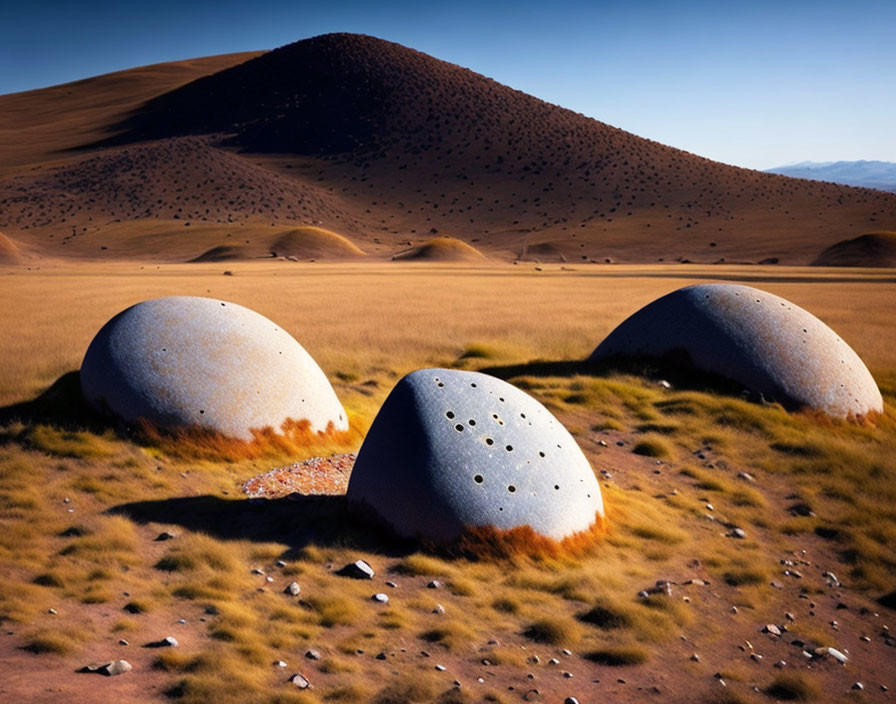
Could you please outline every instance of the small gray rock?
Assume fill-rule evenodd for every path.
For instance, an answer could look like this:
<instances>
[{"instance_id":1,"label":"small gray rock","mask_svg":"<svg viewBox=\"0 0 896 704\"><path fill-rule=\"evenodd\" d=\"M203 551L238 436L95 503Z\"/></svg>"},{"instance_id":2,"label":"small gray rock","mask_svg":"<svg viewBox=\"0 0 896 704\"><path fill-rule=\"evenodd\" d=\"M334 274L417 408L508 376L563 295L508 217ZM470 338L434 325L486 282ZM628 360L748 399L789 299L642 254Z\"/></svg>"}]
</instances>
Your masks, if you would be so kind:
<instances>
[{"instance_id":1,"label":"small gray rock","mask_svg":"<svg viewBox=\"0 0 896 704\"><path fill-rule=\"evenodd\" d=\"M446 669L446 667L442 665L438 664L434 666L437 671L445 671Z\"/></svg>"},{"instance_id":2,"label":"small gray rock","mask_svg":"<svg viewBox=\"0 0 896 704\"><path fill-rule=\"evenodd\" d=\"M435 608L433 609L432 613L439 614L443 614L445 613L445 609L441 604L437 604Z\"/></svg>"},{"instance_id":3,"label":"small gray rock","mask_svg":"<svg viewBox=\"0 0 896 704\"><path fill-rule=\"evenodd\" d=\"M377 593L371 596L373 601L375 601L379 603L386 604L389 602L389 596L384 593Z\"/></svg>"},{"instance_id":4,"label":"small gray rock","mask_svg":"<svg viewBox=\"0 0 896 704\"><path fill-rule=\"evenodd\" d=\"M179 645L178 641L173 636L169 636L164 639L146 644L145 648L146 647L154 648L171 647L178 647Z\"/></svg>"},{"instance_id":5,"label":"small gray rock","mask_svg":"<svg viewBox=\"0 0 896 704\"><path fill-rule=\"evenodd\" d=\"M564 701L564 704L579 704L578 700L574 697L566 697Z\"/></svg>"},{"instance_id":6,"label":"small gray rock","mask_svg":"<svg viewBox=\"0 0 896 704\"><path fill-rule=\"evenodd\" d=\"M313 649L309 649L305 654L305 658L312 660L321 660L321 655L318 650Z\"/></svg>"},{"instance_id":7,"label":"small gray rock","mask_svg":"<svg viewBox=\"0 0 896 704\"><path fill-rule=\"evenodd\" d=\"M778 626L772 624L768 624L762 628L762 632L771 634L775 636L781 636L781 631Z\"/></svg>"},{"instance_id":8,"label":"small gray rock","mask_svg":"<svg viewBox=\"0 0 896 704\"><path fill-rule=\"evenodd\" d=\"M838 650L832 647L827 647L827 653L832 657L839 662L844 665L848 662L848 658L845 654Z\"/></svg>"},{"instance_id":9,"label":"small gray rock","mask_svg":"<svg viewBox=\"0 0 896 704\"><path fill-rule=\"evenodd\" d=\"M437 580L432 580L427 584L427 588L432 589L438 589L442 587L443 585L441 581Z\"/></svg>"},{"instance_id":10,"label":"small gray rock","mask_svg":"<svg viewBox=\"0 0 896 704\"><path fill-rule=\"evenodd\" d=\"M288 681L298 688L302 690L308 689L311 687L310 683L307 678L302 675L298 673L294 673L288 680Z\"/></svg>"},{"instance_id":11,"label":"small gray rock","mask_svg":"<svg viewBox=\"0 0 896 704\"><path fill-rule=\"evenodd\" d=\"M131 664L124 660L115 660L105 663L88 665L80 669L79 672L100 674L106 676L115 676L123 674L133 669Z\"/></svg>"},{"instance_id":12,"label":"small gray rock","mask_svg":"<svg viewBox=\"0 0 896 704\"><path fill-rule=\"evenodd\" d=\"M376 575L371 566L365 560L357 560L356 562L347 564L337 572L338 575L357 579L371 579Z\"/></svg>"},{"instance_id":13,"label":"small gray rock","mask_svg":"<svg viewBox=\"0 0 896 704\"><path fill-rule=\"evenodd\" d=\"M155 541L166 541L171 540L177 537L177 535L167 531L162 531L155 539Z\"/></svg>"},{"instance_id":14,"label":"small gray rock","mask_svg":"<svg viewBox=\"0 0 896 704\"><path fill-rule=\"evenodd\" d=\"M744 530L740 528L734 528L727 536L738 539L746 539L746 534Z\"/></svg>"},{"instance_id":15,"label":"small gray rock","mask_svg":"<svg viewBox=\"0 0 896 704\"><path fill-rule=\"evenodd\" d=\"M288 594L292 596L298 596L301 591L300 585L296 581L292 581L284 590L284 593Z\"/></svg>"}]
</instances>

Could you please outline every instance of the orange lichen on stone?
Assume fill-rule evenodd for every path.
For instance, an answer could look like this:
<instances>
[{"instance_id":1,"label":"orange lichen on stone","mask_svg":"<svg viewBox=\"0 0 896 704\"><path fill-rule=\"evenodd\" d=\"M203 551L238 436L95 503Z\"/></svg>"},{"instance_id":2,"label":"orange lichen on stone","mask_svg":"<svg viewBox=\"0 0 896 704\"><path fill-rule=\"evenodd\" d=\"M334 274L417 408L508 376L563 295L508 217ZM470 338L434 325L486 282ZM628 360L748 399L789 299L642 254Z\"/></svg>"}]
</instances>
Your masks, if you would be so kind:
<instances>
[{"instance_id":1,"label":"orange lichen on stone","mask_svg":"<svg viewBox=\"0 0 896 704\"><path fill-rule=\"evenodd\" d=\"M309 421L289 419L282 424L279 432L270 427L252 430L253 440L247 441L230 437L200 427L168 428L159 426L141 417L136 423L135 434L138 442L158 448L166 454L183 459L199 459L232 461L270 457L311 456L330 453L335 450L345 450L355 448L361 440L362 432L357 426L350 425L348 430L338 432L330 422L324 431L315 432L311 430Z\"/></svg>"},{"instance_id":2,"label":"orange lichen on stone","mask_svg":"<svg viewBox=\"0 0 896 704\"><path fill-rule=\"evenodd\" d=\"M502 530L490 525L468 527L455 542L446 548L438 550L469 558L484 561L520 557L551 558L580 557L592 549L607 533L607 518L596 512L594 521L588 529L573 534L561 540L556 540L537 533L530 525L520 526L507 530Z\"/></svg>"}]
</instances>

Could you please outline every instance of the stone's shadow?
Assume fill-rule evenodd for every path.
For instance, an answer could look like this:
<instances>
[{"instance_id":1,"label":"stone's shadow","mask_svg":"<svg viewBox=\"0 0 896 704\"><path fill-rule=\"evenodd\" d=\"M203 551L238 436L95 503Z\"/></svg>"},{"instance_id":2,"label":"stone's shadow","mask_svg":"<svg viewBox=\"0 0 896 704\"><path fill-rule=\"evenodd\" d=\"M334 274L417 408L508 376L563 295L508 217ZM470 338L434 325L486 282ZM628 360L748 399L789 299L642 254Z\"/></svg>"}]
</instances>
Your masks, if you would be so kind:
<instances>
[{"instance_id":1,"label":"stone's shadow","mask_svg":"<svg viewBox=\"0 0 896 704\"><path fill-rule=\"evenodd\" d=\"M572 360L558 361L536 360L521 364L485 367L477 371L508 381L520 377L579 377L608 378L615 375L631 375L658 382L667 380L674 389L714 393L757 402L769 402L758 394L744 388L743 384L718 375L705 372L695 368L689 356L683 351L675 351L658 358L615 358L598 361L584 360Z\"/></svg>"},{"instance_id":2,"label":"stone's shadow","mask_svg":"<svg viewBox=\"0 0 896 704\"><path fill-rule=\"evenodd\" d=\"M22 402L0 408L0 425L8 425L15 422L20 422L27 425L46 424L69 430L91 430L97 432L103 432L112 426L107 418L102 416L86 403L81 392L80 371L71 371L62 375L47 389L31 401Z\"/></svg>"},{"instance_id":3,"label":"stone's shadow","mask_svg":"<svg viewBox=\"0 0 896 704\"><path fill-rule=\"evenodd\" d=\"M394 557L403 556L420 549L419 545L409 541L401 541L377 526L350 513L345 496L293 494L283 499L231 499L208 495L134 502L113 507L107 513L124 516L138 523L174 524L193 531L202 532L218 539L284 543L289 546L282 557L295 557L306 545L352 548Z\"/></svg>"}]
</instances>

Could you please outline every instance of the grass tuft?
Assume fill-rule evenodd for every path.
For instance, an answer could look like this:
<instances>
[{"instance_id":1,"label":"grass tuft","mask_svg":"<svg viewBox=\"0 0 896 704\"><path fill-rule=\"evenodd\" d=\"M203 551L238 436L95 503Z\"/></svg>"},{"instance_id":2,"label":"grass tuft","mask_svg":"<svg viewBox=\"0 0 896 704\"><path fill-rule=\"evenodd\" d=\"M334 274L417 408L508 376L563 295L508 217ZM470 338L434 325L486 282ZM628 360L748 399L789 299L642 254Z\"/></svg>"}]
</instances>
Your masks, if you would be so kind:
<instances>
[{"instance_id":1,"label":"grass tuft","mask_svg":"<svg viewBox=\"0 0 896 704\"><path fill-rule=\"evenodd\" d=\"M763 690L767 695L780 700L808 702L817 699L820 694L820 689L816 683L800 674L780 674Z\"/></svg>"}]
</instances>

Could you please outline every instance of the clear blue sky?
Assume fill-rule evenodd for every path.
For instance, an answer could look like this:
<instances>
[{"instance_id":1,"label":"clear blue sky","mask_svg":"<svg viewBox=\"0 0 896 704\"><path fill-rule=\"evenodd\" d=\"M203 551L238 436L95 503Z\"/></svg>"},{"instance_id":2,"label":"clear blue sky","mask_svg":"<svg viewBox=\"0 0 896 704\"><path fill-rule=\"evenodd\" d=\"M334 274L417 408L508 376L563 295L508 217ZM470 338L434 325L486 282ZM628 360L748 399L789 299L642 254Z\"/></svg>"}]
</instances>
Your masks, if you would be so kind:
<instances>
[{"instance_id":1,"label":"clear blue sky","mask_svg":"<svg viewBox=\"0 0 896 704\"><path fill-rule=\"evenodd\" d=\"M668 2L651 0L573 2L565 0L456 2L333 0L301 1L157 0L153 2L20 0L0 3L0 93L16 92L155 62L274 47L331 31L362 32L395 41L474 70L520 90L651 139L724 162L754 168L766 168L790 162L871 159L896 160L896 0L715 0Z\"/></svg>"}]
</instances>

